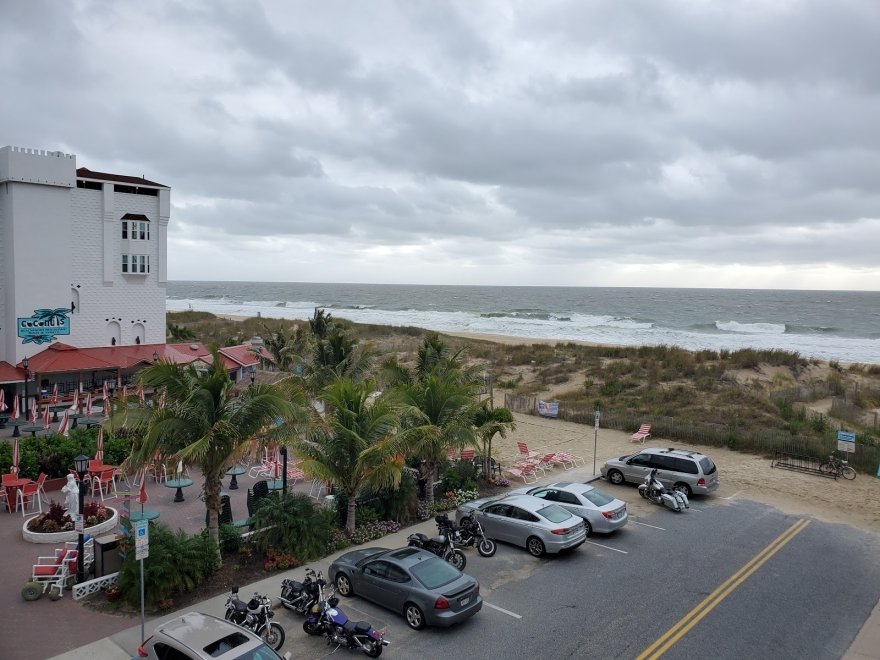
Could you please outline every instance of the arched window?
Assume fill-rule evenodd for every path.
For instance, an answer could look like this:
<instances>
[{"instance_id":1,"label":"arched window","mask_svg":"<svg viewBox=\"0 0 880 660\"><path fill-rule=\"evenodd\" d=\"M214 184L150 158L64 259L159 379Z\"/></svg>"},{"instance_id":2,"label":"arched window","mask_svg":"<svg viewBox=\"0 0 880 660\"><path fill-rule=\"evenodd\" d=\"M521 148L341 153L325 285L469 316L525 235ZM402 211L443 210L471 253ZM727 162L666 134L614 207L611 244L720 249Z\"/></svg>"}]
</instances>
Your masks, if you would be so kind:
<instances>
[{"instance_id":1,"label":"arched window","mask_svg":"<svg viewBox=\"0 0 880 660\"><path fill-rule=\"evenodd\" d=\"M121 329L120 324L114 320L107 323L107 340L109 344L115 346L121 342Z\"/></svg>"},{"instance_id":2,"label":"arched window","mask_svg":"<svg viewBox=\"0 0 880 660\"><path fill-rule=\"evenodd\" d=\"M132 326L132 330L134 337L134 344L141 344L145 343L145 326L141 323L134 323Z\"/></svg>"},{"instance_id":3,"label":"arched window","mask_svg":"<svg viewBox=\"0 0 880 660\"><path fill-rule=\"evenodd\" d=\"M78 289L74 287L71 287L71 314L78 314L80 311L80 297Z\"/></svg>"}]
</instances>

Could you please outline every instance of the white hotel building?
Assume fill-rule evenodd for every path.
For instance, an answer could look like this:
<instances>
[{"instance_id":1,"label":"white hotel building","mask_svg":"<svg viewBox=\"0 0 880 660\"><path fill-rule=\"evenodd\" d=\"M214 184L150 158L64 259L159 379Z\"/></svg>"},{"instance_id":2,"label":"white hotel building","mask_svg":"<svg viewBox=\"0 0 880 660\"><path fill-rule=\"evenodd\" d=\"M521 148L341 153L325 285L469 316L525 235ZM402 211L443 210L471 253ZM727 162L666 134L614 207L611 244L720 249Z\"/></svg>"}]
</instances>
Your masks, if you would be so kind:
<instances>
[{"instance_id":1,"label":"white hotel building","mask_svg":"<svg viewBox=\"0 0 880 660\"><path fill-rule=\"evenodd\" d=\"M143 178L95 172L77 167L75 154L8 147L0 148L0 336L0 361L14 365L44 348L46 342L29 336L27 325L38 310L69 311L67 327L56 317L62 333L54 339L79 348L139 344L165 344L165 291L167 280L167 230L170 214L170 188Z\"/></svg>"}]
</instances>

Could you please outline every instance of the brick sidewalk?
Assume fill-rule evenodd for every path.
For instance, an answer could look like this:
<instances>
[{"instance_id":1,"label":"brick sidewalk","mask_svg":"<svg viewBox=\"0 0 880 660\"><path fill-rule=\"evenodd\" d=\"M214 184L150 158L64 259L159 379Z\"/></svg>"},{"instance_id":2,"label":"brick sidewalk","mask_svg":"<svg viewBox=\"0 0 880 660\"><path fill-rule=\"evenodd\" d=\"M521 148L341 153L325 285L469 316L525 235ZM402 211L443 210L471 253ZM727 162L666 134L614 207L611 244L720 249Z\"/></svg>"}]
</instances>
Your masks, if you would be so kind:
<instances>
[{"instance_id":1,"label":"brick sidewalk","mask_svg":"<svg viewBox=\"0 0 880 660\"><path fill-rule=\"evenodd\" d=\"M32 566L38 556L51 555L56 545L27 543L22 537L22 526L26 518L19 512L9 514L4 508L0 513L0 545L3 549L0 567L0 621L0 646L3 658L14 660L41 660L88 644L100 638L108 637L138 624L138 619L98 612L74 601L70 591L66 591L60 600L52 601L46 596L35 602L25 602L21 596L21 589L31 576ZM159 510L159 521L174 529L182 529L191 535L204 528L205 514L204 503L198 499L202 482L200 473L193 472L194 486L184 489L185 502L173 503L175 490L150 481L147 488L149 498L146 508ZM238 476L239 490L228 490L229 479L224 479L224 490L230 494L232 513L235 518L247 517L246 492L256 480L245 475ZM312 482L302 481L290 490L308 493ZM62 501L60 491L49 491L48 498ZM115 500L109 499L106 504L116 509ZM141 505L134 503L133 510Z\"/></svg>"}]
</instances>

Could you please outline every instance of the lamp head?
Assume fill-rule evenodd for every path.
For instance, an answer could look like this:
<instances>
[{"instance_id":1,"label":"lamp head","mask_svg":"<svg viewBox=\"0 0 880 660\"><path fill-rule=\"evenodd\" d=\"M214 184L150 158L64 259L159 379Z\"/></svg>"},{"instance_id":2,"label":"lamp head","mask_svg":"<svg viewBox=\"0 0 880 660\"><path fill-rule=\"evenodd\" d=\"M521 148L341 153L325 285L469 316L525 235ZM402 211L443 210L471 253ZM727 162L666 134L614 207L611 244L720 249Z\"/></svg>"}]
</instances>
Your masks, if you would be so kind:
<instances>
[{"instance_id":1,"label":"lamp head","mask_svg":"<svg viewBox=\"0 0 880 660\"><path fill-rule=\"evenodd\" d=\"M22 360L22 364L23 368L27 371L29 367L29 359L26 355Z\"/></svg>"},{"instance_id":2,"label":"lamp head","mask_svg":"<svg viewBox=\"0 0 880 660\"><path fill-rule=\"evenodd\" d=\"M159 359L159 355L155 350L152 355L152 358L154 362L157 362Z\"/></svg>"},{"instance_id":3,"label":"lamp head","mask_svg":"<svg viewBox=\"0 0 880 660\"><path fill-rule=\"evenodd\" d=\"M89 457L81 454L74 458L74 463L75 469L78 473L82 474L86 472L88 467Z\"/></svg>"},{"instance_id":4,"label":"lamp head","mask_svg":"<svg viewBox=\"0 0 880 660\"><path fill-rule=\"evenodd\" d=\"M250 380L252 384L255 382L256 368L252 366L249 368L249 372Z\"/></svg>"}]
</instances>

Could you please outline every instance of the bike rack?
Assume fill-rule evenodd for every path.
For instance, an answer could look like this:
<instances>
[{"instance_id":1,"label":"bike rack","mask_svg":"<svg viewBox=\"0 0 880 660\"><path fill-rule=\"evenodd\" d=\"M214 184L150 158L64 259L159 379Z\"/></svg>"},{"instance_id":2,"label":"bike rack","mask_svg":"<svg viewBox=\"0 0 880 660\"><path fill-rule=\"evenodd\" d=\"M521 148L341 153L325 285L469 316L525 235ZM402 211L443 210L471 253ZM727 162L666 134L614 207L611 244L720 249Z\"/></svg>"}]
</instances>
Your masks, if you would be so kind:
<instances>
[{"instance_id":1,"label":"bike rack","mask_svg":"<svg viewBox=\"0 0 880 660\"><path fill-rule=\"evenodd\" d=\"M771 462L771 467L786 469L814 474L824 477L837 479L837 472L826 473L821 471L819 466L828 461L809 456L792 454L780 451L776 451L773 459Z\"/></svg>"}]
</instances>

